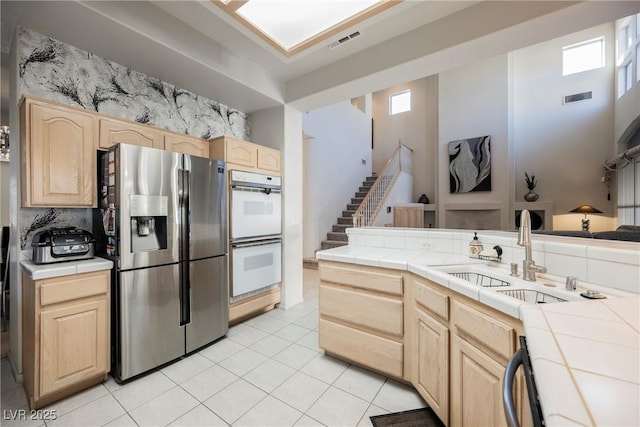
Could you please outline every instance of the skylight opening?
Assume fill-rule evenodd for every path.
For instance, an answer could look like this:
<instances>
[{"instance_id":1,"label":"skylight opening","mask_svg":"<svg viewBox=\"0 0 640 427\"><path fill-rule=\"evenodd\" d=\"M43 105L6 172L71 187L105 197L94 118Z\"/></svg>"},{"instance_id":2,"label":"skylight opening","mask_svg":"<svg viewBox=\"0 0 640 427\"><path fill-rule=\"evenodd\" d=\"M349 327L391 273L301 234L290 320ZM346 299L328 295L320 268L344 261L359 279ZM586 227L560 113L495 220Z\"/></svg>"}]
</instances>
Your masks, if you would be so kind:
<instances>
[{"instance_id":1,"label":"skylight opening","mask_svg":"<svg viewBox=\"0 0 640 427\"><path fill-rule=\"evenodd\" d=\"M563 47L563 76L569 75L600 68L605 67L605 56L604 37L597 38L572 45Z\"/></svg>"},{"instance_id":2,"label":"skylight opening","mask_svg":"<svg viewBox=\"0 0 640 427\"><path fill-rule=\"evenodd\" d=\"M323 32L345 21L377 4L381 0L352 0L348 1L340 0L249 0L236 10L239 15L279 44L285 49L290 49Z\"/></svg>"}]
</instances>

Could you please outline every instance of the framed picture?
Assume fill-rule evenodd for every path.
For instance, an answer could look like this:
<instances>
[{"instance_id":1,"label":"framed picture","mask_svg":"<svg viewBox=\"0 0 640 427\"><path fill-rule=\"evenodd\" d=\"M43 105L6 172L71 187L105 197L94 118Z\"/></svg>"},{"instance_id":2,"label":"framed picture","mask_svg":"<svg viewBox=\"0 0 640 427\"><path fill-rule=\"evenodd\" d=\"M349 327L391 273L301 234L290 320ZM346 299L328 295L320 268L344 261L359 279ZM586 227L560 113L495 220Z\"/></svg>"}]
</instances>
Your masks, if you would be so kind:
<instances>
[{"instance_id":1,"label":"framed picture","mask_svg":"<svg viewBox=\"0 0 640 427\"><path fill-rule=\"evenodd\" d=\"M491 191L491 167L490 136L483 136L474 138L460 140L449 142L448 146L450 163L449 167L450 173L450 193L464 193L478 191Z\"/></svg>"}]
</instances>

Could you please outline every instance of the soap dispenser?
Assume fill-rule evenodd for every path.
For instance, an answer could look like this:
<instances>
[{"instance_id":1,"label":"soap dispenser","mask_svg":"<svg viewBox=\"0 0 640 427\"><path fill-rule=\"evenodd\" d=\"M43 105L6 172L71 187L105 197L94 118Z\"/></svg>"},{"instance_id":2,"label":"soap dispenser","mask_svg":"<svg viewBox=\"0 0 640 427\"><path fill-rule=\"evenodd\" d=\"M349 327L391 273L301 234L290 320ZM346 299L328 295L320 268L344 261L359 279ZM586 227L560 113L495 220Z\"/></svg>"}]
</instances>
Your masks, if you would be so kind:
<instances>
[{"instance_id":1,"label":"soap dispenser","mask_svg":"<svg viewBox=\"0 0 640 427\"><path fill-rule=\"evenodd\" d=\"M479 240L477 236L477 232L474 232L474 236L470 243L469 244L469 257L472 258L479 258L480 253L483 249L483 245L482 244Z\"/></svg>"}]
</instances>

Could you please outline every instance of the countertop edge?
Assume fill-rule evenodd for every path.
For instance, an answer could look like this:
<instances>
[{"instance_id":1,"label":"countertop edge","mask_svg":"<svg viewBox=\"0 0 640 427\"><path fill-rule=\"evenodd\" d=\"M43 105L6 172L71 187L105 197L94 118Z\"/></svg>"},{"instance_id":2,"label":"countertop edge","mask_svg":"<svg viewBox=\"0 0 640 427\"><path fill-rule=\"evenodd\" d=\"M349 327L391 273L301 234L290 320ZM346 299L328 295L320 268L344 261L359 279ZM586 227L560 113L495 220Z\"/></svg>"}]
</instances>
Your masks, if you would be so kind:
<instances>
[{"instance_id":1,"label":"countertop edge","mask_svg":"<svg viewBox=\"0 0 640 427\"><path fill-rule=\"evenodd\" d=\"M36 264L30 260L22 260L20 263L24 271L34 280L39 280L58 277L106 270L110 270L113 266L113 261L102 258L95 257L91 259L74 261L70 261L48 264Z\"/></svg>"}]
</instances>

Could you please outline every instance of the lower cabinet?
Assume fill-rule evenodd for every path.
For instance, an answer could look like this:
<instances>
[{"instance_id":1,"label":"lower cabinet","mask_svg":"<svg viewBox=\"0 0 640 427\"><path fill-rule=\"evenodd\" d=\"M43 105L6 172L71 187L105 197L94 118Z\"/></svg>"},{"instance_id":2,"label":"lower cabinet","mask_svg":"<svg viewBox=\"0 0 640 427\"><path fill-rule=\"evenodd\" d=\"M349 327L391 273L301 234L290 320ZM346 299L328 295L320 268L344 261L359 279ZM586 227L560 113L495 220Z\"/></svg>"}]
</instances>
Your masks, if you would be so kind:
<instances>
[{"instance_id":1,"label":"lower cabinet","mask_svg":"<svg viewBox=\"0 0 640 427\"><path fill-rule=\"evenodd\" d=\"M319 312L319 346L329 353L398 379L410 382L446 426L502 426L506 424L502 400L502 380L507 362L517 348L517 335L524 333L521 321L422 277L394 270L320 260L319 266L320 273ZM521 372L516 378L515 386L516 403L521 425L531 426L523 378Z\"/></svg>"},{"instance_id":2,"label":"lower cabinet","mask_svg":"<svg viewBox=\"0 0 640 427\"><path fill-rule=\"evenodd\" d=\"M449 328L421 309L416 308L416 344L417 358L416 377L414 383L417 390L442 421L447 425L449 418Z\"/></svg>"},{"instance_id":3,"label":"lower cabinet","mask_svg":"<svg viewBox=\"0 0 640 427\"><path fill-rule=\"evenodd\" d=\"M501 384L505 366L492 358L476 347L459 336L454 336L451 348L451 368L452 390L451 426L507 426L502 401Z\"/></svg>"},{"instance_id":4,"label":"lower cabinet","mask_svg":"<svg viewBox=\"0 0 640 427\"><path fill-rule=\"evenodd\" d=\"M109 304L110 270L38 280L33 280L28 274L23 274L23 349L24 383L31 409L38 408L60 399L105 379L109 369L109 347L110 341Z\"/></svg>"},{"instance_id":5,"label":"lower cabinet","mask_svg":"<svg viewBox=\"0 0 640 427\"><path fill-rule=\"evenodd\" d=\"M379 268L365 267L320 261L319 266L320 273L319 322L319 346L329 353L395 378L402 379L404 374L404 325L403 276L401 272Z\"/></svg>"}]
</instances>

